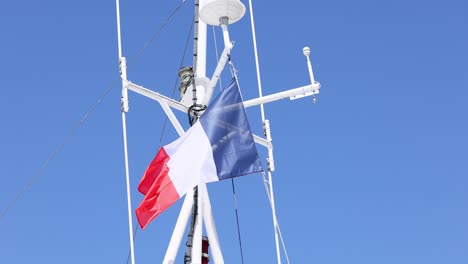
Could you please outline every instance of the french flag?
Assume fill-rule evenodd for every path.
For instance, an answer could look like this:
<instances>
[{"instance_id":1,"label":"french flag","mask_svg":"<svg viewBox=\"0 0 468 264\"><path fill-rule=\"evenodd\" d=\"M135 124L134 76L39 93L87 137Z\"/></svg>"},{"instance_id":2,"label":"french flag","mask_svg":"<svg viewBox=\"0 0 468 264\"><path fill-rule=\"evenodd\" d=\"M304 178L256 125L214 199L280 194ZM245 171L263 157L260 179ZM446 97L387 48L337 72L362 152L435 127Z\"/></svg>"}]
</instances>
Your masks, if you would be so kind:
<instances>
[{"instance_id":1,"label":"french flag","mask_svg":"<svg viewBox=\"0 0 468 264\"><path fill-rule=\"evenodd\" d=\"M135 212L142 230L154 219L190 190L201 183L213 182L263 171L256 148L235 77L230 83L212 102L198 121L179 138L173 142L161 148L148 167L141 180L138 189L145 197Z\"/></svg>"}]
</instances>

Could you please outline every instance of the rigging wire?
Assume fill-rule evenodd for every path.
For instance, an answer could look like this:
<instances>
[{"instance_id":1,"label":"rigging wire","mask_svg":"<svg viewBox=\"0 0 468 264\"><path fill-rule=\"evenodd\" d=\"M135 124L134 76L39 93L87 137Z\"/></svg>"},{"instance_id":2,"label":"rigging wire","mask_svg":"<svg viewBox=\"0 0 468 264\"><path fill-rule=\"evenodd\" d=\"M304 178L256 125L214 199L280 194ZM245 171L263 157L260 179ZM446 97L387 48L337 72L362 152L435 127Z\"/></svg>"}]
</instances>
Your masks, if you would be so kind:
<instances>
[{"instance_id":1,"label":"rigging wire","mask_svg":"<svg viewBox=\"0 0 468 264\"><path fill-rule=\"evenodd\" d=\"M25 193L38 178L49 163L65 146L71 139L77 131L83 124L87 119L96 109L115 86L118 81L119 81L120 77L114 80L108 87L105 91L97 100L88 110L85 114L80 120L72 129L68 134L64 141L56 148L42 164L40 168L36 172L33 176L31 176L26 184L23 188L1 213L0 216L0 220L15 206L18 201Z\"/></svg>"},{"instance_id":2,"label":"rigging wire","mask_svg":"<svg viewBox=\"0 0 468 264\"><path fill-rule=\"evenodd\" d=\"M240 252L241 258L241 262L242 264L244 263L244 259L242 243L240 227L239 220L237 204L235 188L234 180L235 179L231 178L232 188L234 201L235 213L236 217L237 231L238 235Z\"/></svg>"},{"instance_id":3,"label":"rigging wire","mask_svg":"<svg viewBox=\"0 0 468 264\"><path fill-rule=\"evenodd\" d=\"M101 96L99 96L96 102L90 107L88 109L78 123L74 126L65 139L52 153L42 164L40 168L31 176L26 184L23 188L1 213L0 216L0 220L12 209L25 193L32 185L36 181L50 161L65 147L78 130L88 118L97 108L115 86L120 79L120 76L111 82L111 83ZM128 66L132 65L141 55L148 46L160 35L162 31L179 9L185 4L186 0L182 0L182 1L162 24L159 29L151 38L138 52L133 58L129 61Z\"/></svg>"},{"instance_id":4,"label":"rigging wire","mask_svg":"<svg viewBox=\"0 0 468 264\"><path fill-rule=\"evenodd\" d=\"M146 48L160 35L162 31L165 27L170 21L173 17L186 2L186 0L182 0L182 1L173 11L163 23L160 27L158 31L154 34L153 35L150 39L129 62L129 65L133 62L137 60L141 55Z\"/></svg>"}]
</instances>

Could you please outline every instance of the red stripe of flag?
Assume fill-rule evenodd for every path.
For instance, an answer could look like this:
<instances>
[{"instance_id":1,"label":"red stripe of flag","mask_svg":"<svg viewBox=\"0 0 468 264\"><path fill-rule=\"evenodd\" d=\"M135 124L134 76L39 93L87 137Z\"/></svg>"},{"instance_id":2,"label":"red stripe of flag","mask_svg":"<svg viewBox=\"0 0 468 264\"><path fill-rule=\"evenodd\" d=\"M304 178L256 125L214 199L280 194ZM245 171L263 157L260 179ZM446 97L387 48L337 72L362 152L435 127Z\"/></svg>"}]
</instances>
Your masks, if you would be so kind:
<instances>
[{"instance_id":1,"label":"red stripe of flag","mask_svg":"<svg viewBox=\"0 0 468 264\"><path fill-rule=\"evenodd\" d=\"M170 158L162 147L148 167L140 182L138 189L145 196L136 211L138 222L143 230L149 222L150 222L165 210L177 201L180 197L175 188L169 176L169 168L166 163L170 160Z\"/></svg>"}]
</instances>

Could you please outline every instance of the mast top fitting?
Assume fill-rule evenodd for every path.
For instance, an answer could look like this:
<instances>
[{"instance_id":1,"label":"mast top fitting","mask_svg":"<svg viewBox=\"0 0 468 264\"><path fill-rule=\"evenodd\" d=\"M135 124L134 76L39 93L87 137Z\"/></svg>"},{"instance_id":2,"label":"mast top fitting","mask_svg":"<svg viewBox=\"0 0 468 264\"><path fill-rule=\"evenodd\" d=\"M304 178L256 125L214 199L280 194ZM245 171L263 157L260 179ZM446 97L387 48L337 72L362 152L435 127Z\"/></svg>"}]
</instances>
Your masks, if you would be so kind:
<instances>
[{"instance_id":1,"label":"mast top fitting","mask_svg":"<svg viewBox=\"0 0 468 264\"><path fill-rule=\"evenodd\" d=\"M217 26L221 25L220 19L224 17L228 17L228 23L232 24L238 21L245 15L246 9L245 5L239 0L207 0L200 2L200 10L199 14L202 21L209 25Z\"/></svg>"}]
</instances>

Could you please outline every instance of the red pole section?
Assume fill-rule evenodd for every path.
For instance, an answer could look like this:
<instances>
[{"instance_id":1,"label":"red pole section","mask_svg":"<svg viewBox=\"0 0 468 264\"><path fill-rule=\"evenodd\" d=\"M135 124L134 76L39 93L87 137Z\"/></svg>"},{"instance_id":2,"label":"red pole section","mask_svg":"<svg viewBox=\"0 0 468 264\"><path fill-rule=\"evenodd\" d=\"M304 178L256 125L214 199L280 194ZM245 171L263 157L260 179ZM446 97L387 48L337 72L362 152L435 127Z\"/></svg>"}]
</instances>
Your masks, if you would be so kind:
<instances>
[{"instance_id":1,"label":"red pole section","mask_svg":"<svg viewBox=\"0 0 468 264\"><path fill-rule=\"evenodd\" d=\"M209 243L208 238L205 236L203 236L202 241L202 258L201 263L204 264L208 264L209 262L209 254L208 256Z\"/></svg>"}]
</instances>

